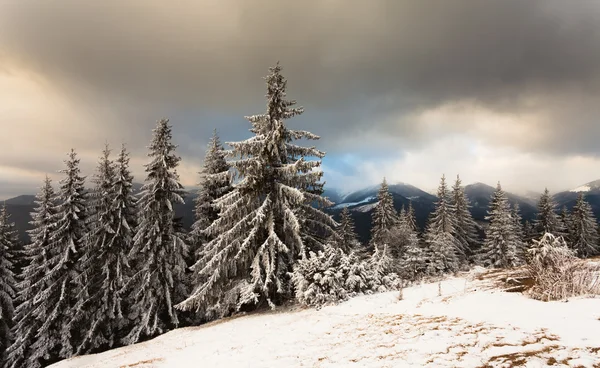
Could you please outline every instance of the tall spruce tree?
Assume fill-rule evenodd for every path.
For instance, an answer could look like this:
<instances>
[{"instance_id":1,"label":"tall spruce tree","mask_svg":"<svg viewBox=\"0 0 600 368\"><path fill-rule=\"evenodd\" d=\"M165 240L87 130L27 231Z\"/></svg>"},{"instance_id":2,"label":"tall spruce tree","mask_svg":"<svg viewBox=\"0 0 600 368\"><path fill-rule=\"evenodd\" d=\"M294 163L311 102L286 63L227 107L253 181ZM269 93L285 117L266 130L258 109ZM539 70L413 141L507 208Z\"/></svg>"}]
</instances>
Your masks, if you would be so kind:
<instances>
[{"instance_id":1,"label":"tall spruce tree","mask_svg":"<svg viewBox=\"0 0 600 368\"><path fill-rule=\"evenodd\" d=\"M411 200L408 205L408 208L406 212L406 219L410 227L414 232L418 234L419 230L419 228L417 224L415 211Z\"/></svg>"},{"instance_id":2,"label":"tall spruce tree","mask_svg":"<svg viewBox=\"0 0 600 368\"><path fill-rule=\"evenodd\" d=\"M341 213L341 217L339 225L336 230L337 238L335 242L338 248L342 249L348 255L351 251L360 250L360 243L357 239L354 222L352 218L351 214L348 208L344 207Z\"/></svg>"},{"instance_id":3,"label":"tall spruce tree","mask_svg":"<svg viewBox=\"0 0 600 368\"><path fill-rule=\"evenodd\" d=\"M19 233L14 222L13 222L7 208L6 204L5 202L0 210L0 226L2 226L2 230L9 244L9 248L7 250L6 257L11 264L11 270L15 278L18 279L21 273L21 270L24 265L22 254L22 244L19 237Z\"/></svg>"},{"instance_id":4,"label":"tall spruce tree","mask_svg":"<svg viewBox=\"0 0 600 368\"><path fill-rule=\"evenodd\" d=\"M470 205L469 201L465 194L460 178L457 174L456 182L452 188L451 200L450 202L454 209L455 213L455 223L454 234L460 245L461 254L465 257L462 261L471 256L478 250L480 246L477 234L477 225L475 222L469 209Z\"/></svg>"},{"instance_id":5,"label":"tall spruce tree","mask_svg":"<svg viewBox=\"0 0 600 368\"><path fill-rule=\"evenodd\" d=\"M49 260L51 256L50 249L52 235L56 218L56 197L50 180L46 175L41 191L37 194L35 203L36 205L35 212L31 214L32 218L31 224L32 228L29 232L31 242L25 246L24 256L28 262L22 273L22 280L18 285L17 307L15 312L14 325L12 330L13 342L8 351L5 367L10 368L30 367L34 368L41 367L41 363L36 359L29 359L33 354L32 345L36 338L37 332L44 322L34 313L34 309L40 306L40 293L49 286L48 280L43 280L50 270Z\"/></svg>"},{"instance_id":6,"label":"tall spruce tree","mask_svg":"<svg viewBox=\"0 0 600 368\"><path fill-rule=\"evenodd\" d=\"M521 261L525 260L527 252L527 245L525 233L525 228L523 223L519 204L515 202L511 210L511 217L513 220L514 231L516 239L517 256Z\"/></svg>"},{"instance_id":7,"label":"tall spruce tree","mask_svg":"<svg viewBox=\"0 0 600 368\"><path fill-rule=\"evenodd\" d=\"M136 202L132 192L133 178L129 169L129 157L124 145L115 163L110 160L110 151L107 145L100 160L94 180L96 185L92 192L92 203L90 207L95 211L92 217L91 226L87 239L84 254L81 261L86 282L83 289L85 298L80 298L75 308L76 314L72 322L82 333L82 338L78 345L77 353L79 354L111 348L117 345L119 335L127 322L123 312L126 301L122 291L129 273L128 253L132 245L135 228Z\"/></svg>"},{"instance_id":8,"label":"tall spruce tree","mask_svg":"<svg viewBox=\"0 0 600 368\"><path fill-rule=\"evenodd\" d=\"M459 270L460 256L464 257L460 244L455 236L456 220L454 215L455 210L451 202L451 197L446 184L445 176L442 176L437 194L437 200L434 211L430 216L429 221L424 236L426 246L425 251L429 261L428 270L429 274L442 274L448 272L453 272Z\"/></svg>"},{"instance_id":9,"label":"tall spruce tree","mask_svg":"<svg viewBox=\"0 0 600 368\"><path fill-rule=\"evenodd\" d=\"M543 194L542 194L538 203L538 211L536 219L534 223L537 238L541 238L546 232L550 233L556 236L564 236L556 210L556 205L547 188L546 188Z\"/></svg>"},{"instance_id":10,"label":"tall spruce tree","mask_svg":"<svg viewBox=\"0 0 600 368\"><path fill-rule=\"evenodd\" d=\"M524 241L526 245L526 248L529 249L532 244L534 244L532 242L535 238L536 240L536 234L534 226L529 220L526 220L524 226Z\"/></svg>"},{"instance_id":11,"label":"tall spruce tree","mask_svg":"<svg viewBox=\"0 0 600 368\"><path fill-rule=\"evenodd\" d=\"M577 256L584 258L596 255L600 252L600 248L598 245L599 239L597 231L597 223L590 205L584 198L583 193L579 193L576 204L573 208L571 217L572 229L569 246L576 252Z\"/></svg>"},{"instance_id":12,"label":"tall spruce tree","mask_svg":"<svg viewBox=\"0 0 600 368\"><path fill-rule=\"evenodd\" d=\"M152 160L144 166L147 176L139 198L139 213L138 224L129 256L133 263L134 270L133 275L122 291L129 296L130 308L129 317L132 321L132 328L122 341L126 344L134 343L144 338L155 336L179 325L179 319L174 305L185 298L187 292L185 277L187 246L184 240L185 234L180 232L174 217L174 203L184 203L183 197L185 193L179 179L176 169L181 159L175 152L177 146L172 143L172 130L168 119L161 119L153 131L153 136L148 155Z\"/></svg>"},{"instance_id":13,"label":"tall spruce tree","mask_svg":"<svg viewBox=\"0 0 600 368\"><path fill-rule=\"evenodd\" d=\"M563 231L563 234L564 240L569 242L572 238L573 228L573 223L571 215L568 210L566 206L563 206L560 214L559 215L559 220L560 226Z\"/></svg>"},{"instance_id":14,"label":"tall spruce tree","mask_svg":"<svg viewBox=\"0 0 600 368\"><path fill-rule=\"evenodd\" d=\"M201 244L210 241L202 232L218 218L218 209L214 207L214 201L233 190L231 182L230 167L226 160L226 152L221 143L216 128L208 145L201 173L200 171L201 179L197 197L195 200L195 222L192 227L190 235L190 241L191 253L195 256L200 248Z\"/></svg>"},{"instance_id":15,"label":"tall spruce tree","mask_svg":"<svg viewBox=\"0 0 600 368\"><path fill-rule=\"evenodd\" d=\"M71 325L73 310L83 289L80 264L79 263L84 237L87 232L87 208L84 184L85 178L81 176L79 166L80 160L72 149L66 161L66 169L61 171L65 176L60 182L59 203L52 228L47 254L48 258L45 267L48 271L41 280L37 280L33 287L37 290L42 289L34 300L34 306L30 318L43 321L31 346L31 355L27 356L26 366L37 367L41 360L44 365L61 358L68 358L74 354L79 337L79 331Z\"/></svg>"},{"instance_id":16,"label":"tall spruce tree","mask_svg":"<svg viewBox=\"0 0 600 368\"><path fill-rule=\"evenodd\" d=\"M312 246L308 244L314 222L335 225L332 219L313 204L322 198L314 192L319 190L322 171L318 170L325 154L313 147L303 147L293 143L300 139L314 140L320 138L310 132L293 130L286 127L285 121L303 112L302 108L293 107L296 101L286 99L286 82L279 65L271 68L267 78L267 110L264 114L246 117L251 123L254 136L244 141L228 143L232 148L231 155L237 158L230 163L241 179L234 186L234 190L215 201L215 205L220 211L220 216L203 232L215 238L202 247L201 257L194 267L199 282L189 298L177 307L186 310L194 309L209 318L224 316L241 308L253 308L264 304L275 305L292 296L289 275L296 260L301 257L305 257Z\"/></svg>"},{"instance_id":17,"label":"tall spruce tree","mask_svg":"<svg viewBox=\"0 0 600 368\"><path fill-rule=\"evenodd\" d=\"M5 204L0 211L0 362L4 362L7 350L10 345L11 339L11 328L13 323L14 309L14 301L16 294L16 283L12 268L13 268L11 252L16 245L16 233L14 229L14 224L9 222L9 216Z\"/></svg>"},{"instance_id":18,"label":"tall spruce tree","mask_svg":"<svg viewBox=\"0 0 600 368\"><path fill-rule=\"evenodd\" d=\"M392 228L398 224L399 220L398 216L394 207L393 198L389 190L386 179L384 178L377 196L378 200L373 212L372 219L371 236L370 247L374 248L378 246L383 246L389 239L389 234Z\"/></svg>"},{"instance_id":19,"label":"tall spruce tree","mask_svg":"<svg viewBox=\"0 0 600 368\"><path fill-rule=\"evenodd\" d=\"M403 204L398 214L398 219L400 223L406 223L408 222L407 215L407 210L406 210L404 205Z\"/></svg>"},{"instance_id":20,"label":"tall spruce tree","mask_svg":"<svg viewBox=\"0 0 600 368\"><path fill-rule=\"evenodd\" d=\"M427 270L427 261L426 254L422 247L416 232L409 227L408 228L408 241L406 245L399 261L399 273L402 277L412 281L419 279Z\"/></svg>"},{"instance_id":21,"label":"tall spruce tree","mask_svg":"<svg viewBox=\"0 0 600 368\"><path fill-rule=\"evenodd\" d=\"M515 221L511 215L511 211L508 199L499 182L496 190L492 195L486 219L491 222L486 230L486 237L481 255L483 263L490 266L503 268L516 266L519 262L518 250L519 244L515 229Z\"/></svg>"},{"instance_id":22,"label":"tall spruce tree","mask_svg":"<svg viewBox=\"0 0 600 368\"><path fill-rule=\"evenodd\" d=\"M425 270L426 265L425 256L421 247L419 238L417 233L411 224L410 217L410 209L406 210L402 208L399 221L390 232L390 238L388 242L388 248L391 258L395 261L392 269L398 274L411 280L413 280L422 274Z\"/></svg>"}]
</instances>

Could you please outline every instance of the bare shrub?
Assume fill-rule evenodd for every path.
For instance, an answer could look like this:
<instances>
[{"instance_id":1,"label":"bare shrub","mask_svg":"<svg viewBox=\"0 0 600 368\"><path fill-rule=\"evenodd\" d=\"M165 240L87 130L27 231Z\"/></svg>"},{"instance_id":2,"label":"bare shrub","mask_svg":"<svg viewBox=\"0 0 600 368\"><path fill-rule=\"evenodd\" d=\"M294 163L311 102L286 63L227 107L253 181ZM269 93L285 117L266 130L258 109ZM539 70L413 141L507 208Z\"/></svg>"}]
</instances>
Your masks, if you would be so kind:
<instances>
[{"instance_id":1,"label":"bare shrub","mask_svg":"<svg viewBox=\"0 0 600 368\"><path fill-rule=\"evenodd\" d=\"M534 282L528 293L532 298L544 301L560 300L574 296L585 295L600 295L600 268L589 264L576 257L574 252L568 248L562 237L557 237L547 232L539 241L534 240L534 246L529 250L528 265L528 271Z\"/></svg>"}]
</instances>

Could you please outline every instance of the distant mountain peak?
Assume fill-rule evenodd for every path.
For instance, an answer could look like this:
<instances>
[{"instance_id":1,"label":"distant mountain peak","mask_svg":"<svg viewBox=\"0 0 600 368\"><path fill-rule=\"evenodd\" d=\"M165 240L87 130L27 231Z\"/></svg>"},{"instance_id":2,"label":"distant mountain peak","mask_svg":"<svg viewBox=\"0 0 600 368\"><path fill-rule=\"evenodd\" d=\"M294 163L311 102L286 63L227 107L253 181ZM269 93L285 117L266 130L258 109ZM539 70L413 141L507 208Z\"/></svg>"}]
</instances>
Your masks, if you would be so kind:
<instances>
[{"instance_id":1,"label":"distant mountain peak","mask_svg":"<svg viewBox=\"0 0 600 368\"><path fill-rule=\"evenodd\" d=\"M481 182L477 182L467 185L467 187L478 188L494 188L494 187L488 184Z\"/></svg>"},{"instance_id":2,"label":"distant mountain peak","mask_svg":"<svg viewBox=\"0 0 600 368\"><path fill-rule=\"evenodd\" d=\"M33 205L35 201L35 195L22 195L2 201L2 203L4 203L7 205Z\"/></svg>"}]
</instances>

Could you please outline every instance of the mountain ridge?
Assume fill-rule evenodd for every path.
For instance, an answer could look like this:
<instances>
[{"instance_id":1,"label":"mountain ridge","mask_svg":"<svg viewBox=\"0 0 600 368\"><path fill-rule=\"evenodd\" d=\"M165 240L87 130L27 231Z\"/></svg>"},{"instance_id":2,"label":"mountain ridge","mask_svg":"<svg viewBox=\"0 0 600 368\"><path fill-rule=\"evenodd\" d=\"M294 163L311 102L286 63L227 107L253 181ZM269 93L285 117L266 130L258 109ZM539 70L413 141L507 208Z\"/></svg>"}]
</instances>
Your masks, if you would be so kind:
<instances>
[{"instance_id":1,"label":"mountain ridge","mask_svg":"<svg viewBox=\"0 0 600 368\"><path fill-rule=\"evenodd\" d=\"M361 241L366 242L370 239L371 217L380 185L371 185L352 192L345 192L333 187L326 187L322 196L328 197L335 205L327 210L337 221L343 208L348 207L356 224L356 230ZM402 182L389 183L389 189L392 194L394 205L397 211L411 203L414 207L418 226L423 229L431 212L433 211L437 197L415 186ZM25 194L4 201L23 242L29 241L26 231L30 228L30 214L34 209L35 195ZM553 197L557 204L557 212L565 205L570 210L574 205L579 193L583 192L586 199L590 204L597 219L600 218L600 179L583 185L575 189L587 187L585 191L575 192L574 189L557 193ZM491 196L496 187L480 182L476 182L465 186L465 193L471 202L471 212L475 220L480 223L484 222ZM181 221L184 228L189 229L194 221L194 200L197 196L197 188L186 188L185 204L174 205L176 215ZM533 192L526 196L506 192L510 203L520 205L523 219L531 221L535 218L537 201ZM134 191L139 192L143 184L134 182Z\"/></svg>"}]
</instances>

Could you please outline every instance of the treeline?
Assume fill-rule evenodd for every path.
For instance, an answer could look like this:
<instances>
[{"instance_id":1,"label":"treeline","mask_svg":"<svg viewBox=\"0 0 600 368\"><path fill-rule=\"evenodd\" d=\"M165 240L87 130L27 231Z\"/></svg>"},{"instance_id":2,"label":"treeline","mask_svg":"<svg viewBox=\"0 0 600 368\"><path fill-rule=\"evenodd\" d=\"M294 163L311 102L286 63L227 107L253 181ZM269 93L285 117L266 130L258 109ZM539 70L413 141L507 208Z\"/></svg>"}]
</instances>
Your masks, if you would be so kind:
<instances>
[{"instance_id":1,"label":"treeline","mask_svg":"<svg viewBox=\"0 0 600 368\"><path fill-rule=\"evenodd\" d=\"M435 207L423 232L417 228L412 204L396 213L385 178L378 194L378 201L373 211L371 240L368 245L371 249L384 245L388 248L396 266L395 270L403 279L414 280L422 277L440 275L468 269L473 265L504 268L518 266L525 263L535 240L541 239L544 234L549 233L562 238L577 257L586 258L600 254L600 229L589 205L581 192L571 213L564 207L559 215L552 198L546 188L539 201L537 216L533 223L522 221L518 204L510 205L506 194L499 183L491 198L486 219L488 223L483 230L474 220L469 210L470 204L458 175L453 186L449 188L443 175L438 189ZM342 223L346 223L345 228L351 228L349 211L346 207L342 212ZM354 241L358 250L363 246Z\"/></svg>"},{"instance_id":2,"label":"treeline","mask_svg":"<svg viewBox=\"0 0 600 368\"><path fill-rule=\"evenodd\" d=\"M173 204L183 203L184 191L176 171L181 160L172 141L172 127L167 119L158 121L149 149L145 183L140 193L134 193L128 153L124 145L113 160L109 146L104 149L92 179L93 189L87 190L75 150L69 152L57 192L47 176L36 198L29 243L19 252L17 234L4 209L0 214L0 350L5 367L42 367L71 356L97 352L142 341L178 327L200 324L232 313L280 305L290 301L313 306L340 301L357 294L394 290L422 277L455 272L474 263L497 267L509 267L522 263L530 240L546 232L563 234L582 257L597 253L598 234L595 220L582 196L571 214L557 215L547 191L542 199L536 223L522 226L518 208L511 208L499 184L490 206L485 239L480 239L459 178L450 191L442 177L435 209L423 234L418 230L411 205L397 214L384 179L373 216L372 241L364 245L357 240L350 212L345 208L339 224L323 210L333 204L323 196L321 161L325 154L316 148L297 145L297 140L317 141L319 137L309 132L289 129L284 122L304 111L286 96L287 83L278 64L267 75L267 108L264 114L249 116L251 139L230 143L226 151L215 132L206 151L195 208L195 223L188 233L175 216Z\"/></svg>"}]
</instances>

